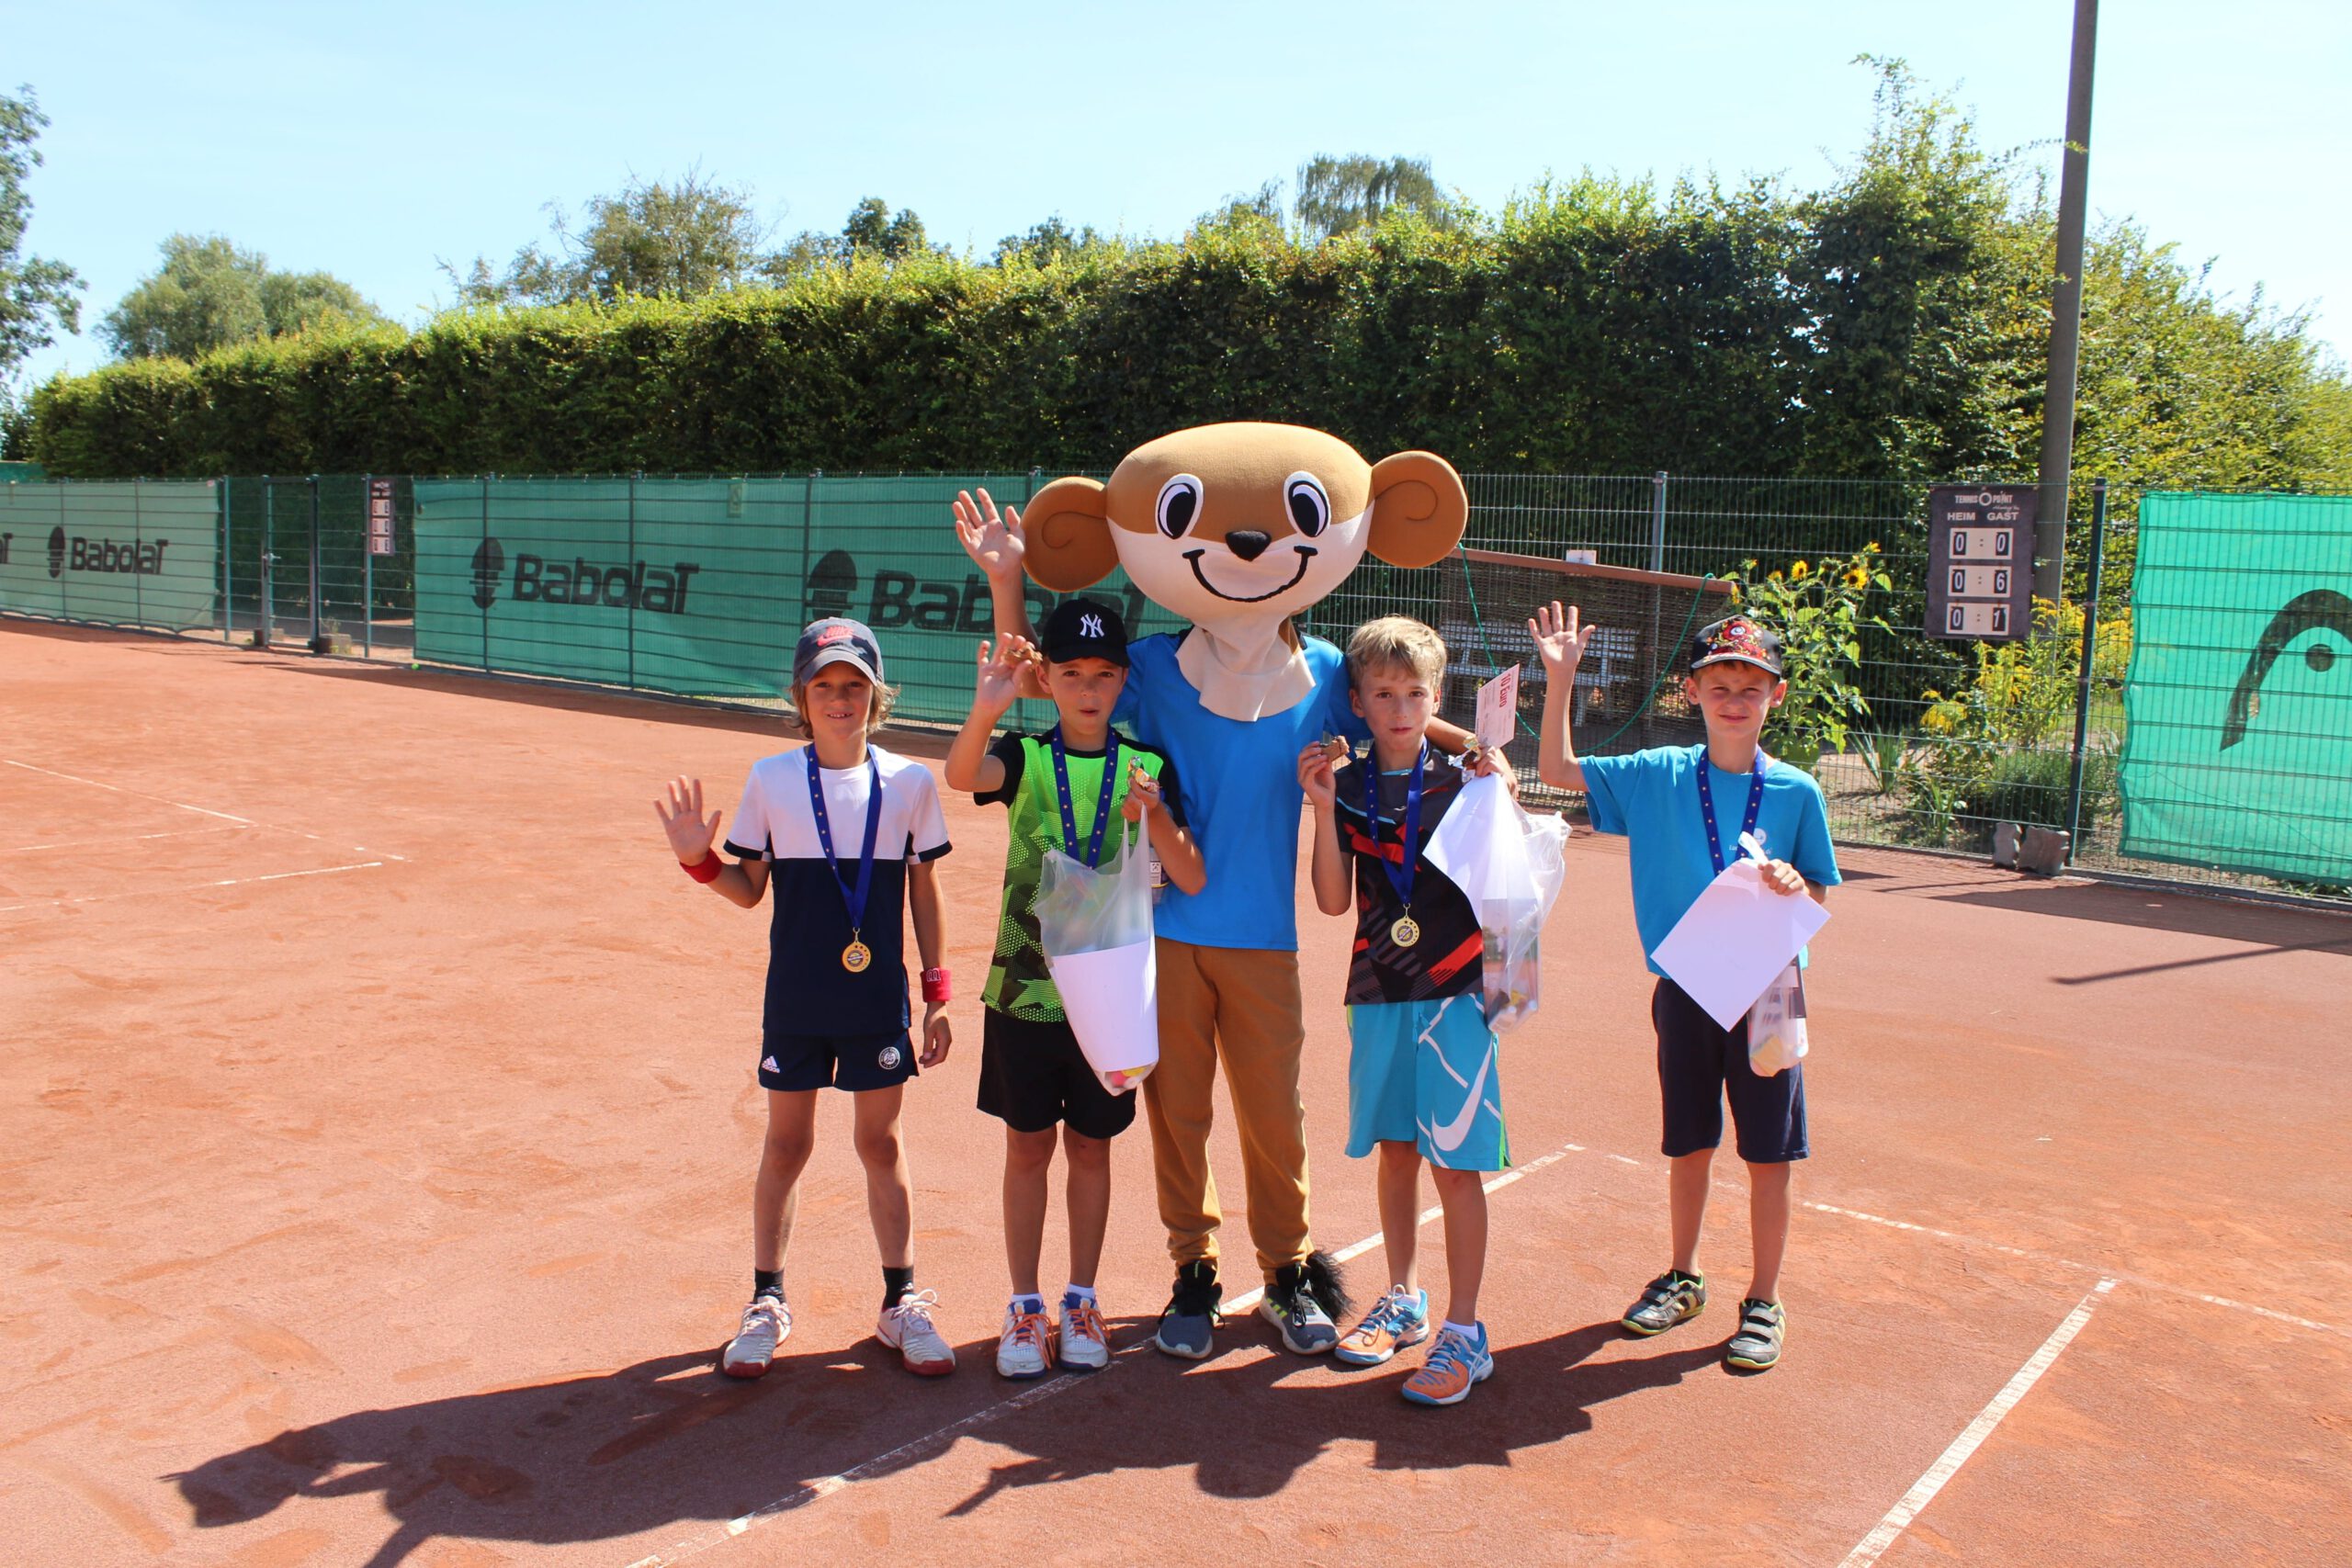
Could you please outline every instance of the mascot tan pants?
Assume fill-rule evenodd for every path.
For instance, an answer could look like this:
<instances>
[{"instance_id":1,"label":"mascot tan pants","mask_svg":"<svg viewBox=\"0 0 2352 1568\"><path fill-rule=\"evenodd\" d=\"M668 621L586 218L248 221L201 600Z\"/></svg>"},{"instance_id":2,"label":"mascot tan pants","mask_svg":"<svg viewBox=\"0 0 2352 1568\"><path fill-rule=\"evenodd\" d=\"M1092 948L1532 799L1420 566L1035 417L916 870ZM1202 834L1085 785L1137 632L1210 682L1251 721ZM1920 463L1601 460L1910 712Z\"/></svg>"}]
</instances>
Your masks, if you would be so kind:
<instances>
[{"instance_id":1,"label":"mascot tan pants","mask_svg":"<svg viewBox=\"0 0 2352 1568\"><path fill-rule=\"evenodd\" d=\"M1267 1276L1308 1256L1307 1158L1299 1081L1304 1033L1297 958L1295 952L1205 947L1161 937L1157 942L1159 1063L1142 1087L1152 1133L1159 1204L1176 1264L1216 1258L1221 1211L1206 1149L1214 1120L1213 1089L1221 1065L1241 1145L1249 1225L1261 1270Z\"/></svg>"}]
</instances>

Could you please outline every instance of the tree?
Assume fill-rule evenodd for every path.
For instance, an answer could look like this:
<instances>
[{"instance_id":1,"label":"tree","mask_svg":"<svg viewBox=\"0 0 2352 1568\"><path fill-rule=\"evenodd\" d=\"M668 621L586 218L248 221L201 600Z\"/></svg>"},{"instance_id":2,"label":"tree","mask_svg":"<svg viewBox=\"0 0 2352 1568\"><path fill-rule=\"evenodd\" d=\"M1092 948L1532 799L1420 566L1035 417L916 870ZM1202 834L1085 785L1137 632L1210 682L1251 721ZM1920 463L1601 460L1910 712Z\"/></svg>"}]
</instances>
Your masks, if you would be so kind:
<instances>
[{"instance_id":1,"label":"tree","mask_svg":"<svg viewBox=\"0 0 2352 1568\"><path fill-rule=\"evenodd\" d=\"M1267 181L1257 191L1229 196L1221 206L1204 214L1194 223L1194 233L1247 232L1279 239L1284 236L1281 181Z\"/></svg>"},{"instance_id":2,"label":"tree","mask_svg":"<svg viewBox=\"0 0 2352 1568\"><path fill-rule=\"evenodd\" d=\"M536 242L520 248L502 276L479 257L465 276L443 263L464 304L549 303L590 299L607 302L628 297L695 298L744 285L766 271L768 228L757 220L751 195L690 170L675 183L631 181L619 194L591 198L575 226L560 206L548 204L553 247L543 251Z\"/></svg>"},{"instance_id":3,"label":"tree","mask_svg":"<svg viewBox=\"0 0 2352 1568\"><path fill-rule=\"evenodd\" d=\"M39 110L33 91L26 85L14 99L0 94L0 396L13 405L13 394L6 391L15 368L30 354L55 342L56 332L74 333L80 324L77 294L85 286L75 270L64 264L37 256L20 256L32 206L22 186L26 176L44 161L33 145L50 119Z\"/></svg>"},{"instance_id":4,"label":"tree","mask_svg":"<svg viewBox=\"0 0 2352 1568\"><path fill-rule=\"evenodd\" d=\"M1299 194L1293 211L1299 227L1310 240L1320 241L1374 224L1386 212L1396 209L1412 210L1441 228L1450 224L1448 204L1436 186L1428 160L1394 157L1384 161L1363 153L1338 157L1324 153L1304 164L1298 174Z\"/></svg>"},{"instance_id":5,"label":"tree","mask_svg":"<svg viewBox=\"0 0 2352 1568\"><path fill-rule=\"evenodd\" d=\"M296 333L332 322L380 323L387 319L352 286L326 273L272 274L263 254L241 248L224 237L174 234L160 246L164 260L158 271L134 287L102 321L99 331L120 358L165 357L193 358L232 344Z\"/></svg>"},{"instance_id":6,"label":"tree","mask_svg":"<svg viewBox=\"0 0 2352 1568\"><path fill-rule=\"evenodd\" d=\"M993 260L1000 265L1017 257L1034 265L1045 265L1056 261L1100 250L1114 243L1090 225L1079 231L1072 231L1057 214L1032 227L1026 234L1007 236L999 242Z\"/></svg>"},{"instance_id":7,"label":"tree","mask_svg":"<svg viewBox=\"0 0 2352 1568\"><path fill-rule=\"evenodd\" d=\"M854 205L838 235L807 231L762 264L761 272L777 283L817 267L846 265L861 257L873 257L890 264L920 254L944 254L944 248L929 243L922 220L910 209L900 209L894 216L882 197L868 196Z\"/></svg>"}]
</instances>

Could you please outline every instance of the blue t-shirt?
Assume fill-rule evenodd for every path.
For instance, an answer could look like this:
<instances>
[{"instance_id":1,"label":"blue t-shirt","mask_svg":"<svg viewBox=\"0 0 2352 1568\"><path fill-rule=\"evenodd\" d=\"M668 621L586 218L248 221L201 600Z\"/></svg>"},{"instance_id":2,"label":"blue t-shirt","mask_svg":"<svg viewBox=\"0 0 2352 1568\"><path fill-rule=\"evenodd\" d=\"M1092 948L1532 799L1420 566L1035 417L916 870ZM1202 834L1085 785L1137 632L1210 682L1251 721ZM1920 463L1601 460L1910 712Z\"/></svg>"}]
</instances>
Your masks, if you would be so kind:
<instances>
[{"instance_id":1,"label":"blue t-shirt","mask_svg":"<svg viewBox=\"0 0 2352 1568\"><path fill-rule=\"evenodd\" d=\"M1719 843L1727 865L1742 853L1737 841L1753 785L1750 774L1726 773L1705 761L1706 748L1702 745L1581 760L1593 830L1629 837L1632 886L1638 931L1645 957L1657 948L1716 874L1707 852L1697 781L1698 767L1709 766ZM1809 881L1826 886L1840 883L1819 784L1808 773L1774 759L1768 766L1756 832L1769 856L1789 862ZM1664 974L1653 958L1647 962L1652 974Z\"/></svg>"},{"instance_id":2,"label":"blue t-shirt","mask_svg":"<svg viewBox=\"0 0 2352 1568\"><path fill-rule=\"evenodd\" d=\"M1169 757L1184 781L1186 815L1205 862L1206 883L1198 896L1170 886L1155 912L1158 935L1203 946L1285 951L1296 950L1296 855L1303 795L1296 775L1300 751L1327 734L1368 743L1371 731L1351 706L1343 655L1336 646L1308 636L1302 642L1317 687L1292 709L1246 723L1208 712L1177 662L1179 636L1162 633L1129 644L1130 672L1113 716L1116 725Z\"/></svg>"}]
</instances>

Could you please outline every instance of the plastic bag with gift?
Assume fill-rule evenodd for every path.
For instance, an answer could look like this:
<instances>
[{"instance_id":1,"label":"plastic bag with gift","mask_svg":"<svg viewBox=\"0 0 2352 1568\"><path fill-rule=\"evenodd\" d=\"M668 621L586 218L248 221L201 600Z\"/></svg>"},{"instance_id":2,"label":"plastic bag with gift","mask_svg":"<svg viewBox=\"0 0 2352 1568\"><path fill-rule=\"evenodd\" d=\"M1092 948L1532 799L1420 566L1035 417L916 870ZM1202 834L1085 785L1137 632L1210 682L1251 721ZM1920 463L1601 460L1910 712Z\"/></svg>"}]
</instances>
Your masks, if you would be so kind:
<instances>
[{"instance_id":1,"label":"plastic bag with gift","mask_svg":"<svg viewBox=\"0 0 2352 1568\"><path fill-rule=\"evenodd\" d=\"M1809 1052L1803 969L1791 962L1768 987L1747 1014L1749 1066L1758 1077L1772 1077L1797 1065Z\"/></svg>"},{"instance_id":2,"label":"plastic bag with gift","mask_svg":"<svg viewBox=\"0 0 2352 1568\"><path fill-rule=\"evenodd\" d=\"M1090 1066L1110 1093L1127 1093L1147 1077L1158 1061L1156 977L1150 855L1143 823L1114 836L1118 849L1099 870L1053 846L1046 852L1035 908L1048 973L1061 997L1066 1018Z\"/></svg>"},{"instance_id":3,"label":"plastic bag with gift","mask_svg":"<svg viewBox=\"0 0 2352 1568\"><path fill-rule=\"evenodd\" d=\"M1428 841L1427 858L1462 891L1479 917L1484 944L1484 1001L1488 1026L1499 1035L1532 1016L1540 1006L1540 934L1564 881L1564 847L1570 832L1566 821L1555 814L1531 816L1511 797L1499 776L1488 775L1468 780Z\"/></svg>"}]
</instances>

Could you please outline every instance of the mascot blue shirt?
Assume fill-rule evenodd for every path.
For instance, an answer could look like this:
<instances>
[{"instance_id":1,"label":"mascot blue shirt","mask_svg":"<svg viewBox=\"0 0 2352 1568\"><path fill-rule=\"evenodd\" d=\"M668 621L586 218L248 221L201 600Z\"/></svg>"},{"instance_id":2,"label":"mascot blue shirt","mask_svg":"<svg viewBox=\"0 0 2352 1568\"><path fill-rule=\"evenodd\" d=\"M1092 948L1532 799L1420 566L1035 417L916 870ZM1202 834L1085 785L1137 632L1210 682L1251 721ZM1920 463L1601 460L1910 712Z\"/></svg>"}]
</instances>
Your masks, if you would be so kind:
<instances>
[{"instance_id":1,"label":"mascot blue shirt","mask_svg":"<svg viewBox=\"0 0 2352 1568\"><path fill-rule=\"evenodd\" d=\"M1143 743L1171 754L1217 759L1217 765L1185 776L1185 815L1207 865L1206 886L1195 896L1170 886L1155 913L1159 936L1204 946L1291 951L1297 948L1295 865L1303 794L1296 781L1297 756L1307 744L1329 735L1368 744L1370 729L1351 708L1342 651L1311 636L1301 640L1316 684L1312 696L1286 711L1244 722L1209 712L1177 664L1180 636L1163 634L1140 639L1129 647L1130 674L1113 717Z\"/></svg>"}]
</instances>

